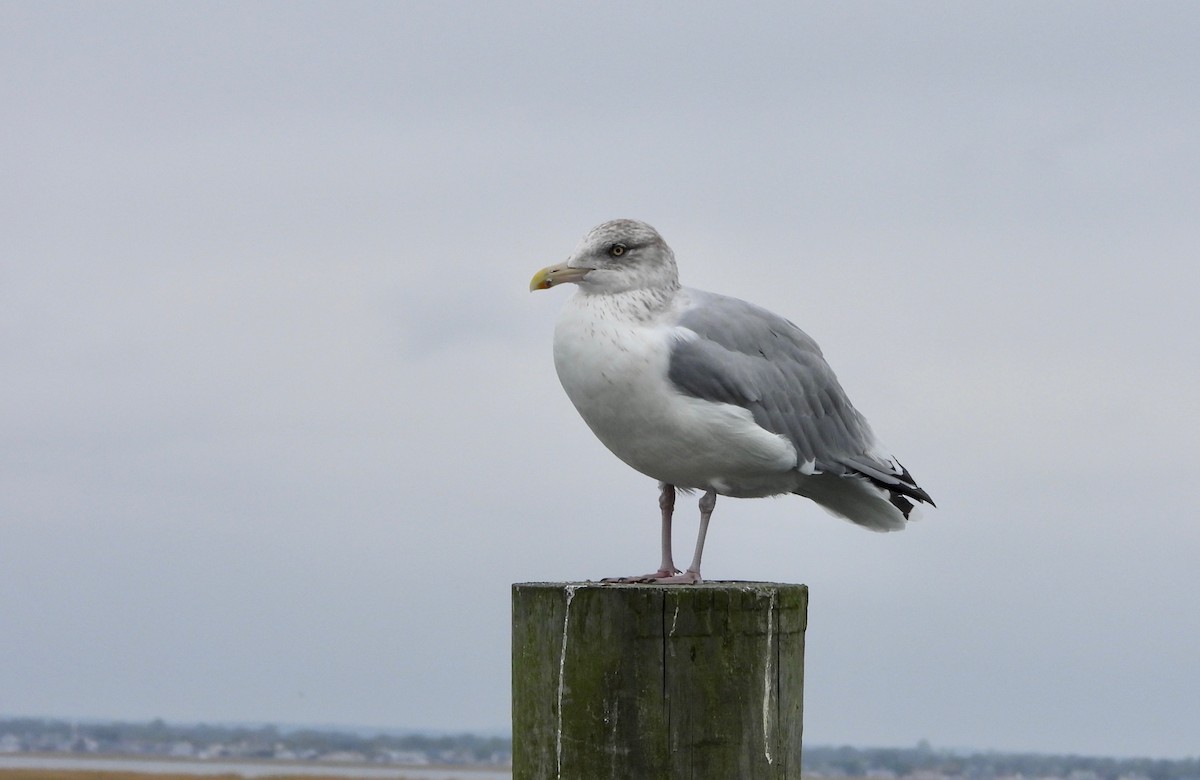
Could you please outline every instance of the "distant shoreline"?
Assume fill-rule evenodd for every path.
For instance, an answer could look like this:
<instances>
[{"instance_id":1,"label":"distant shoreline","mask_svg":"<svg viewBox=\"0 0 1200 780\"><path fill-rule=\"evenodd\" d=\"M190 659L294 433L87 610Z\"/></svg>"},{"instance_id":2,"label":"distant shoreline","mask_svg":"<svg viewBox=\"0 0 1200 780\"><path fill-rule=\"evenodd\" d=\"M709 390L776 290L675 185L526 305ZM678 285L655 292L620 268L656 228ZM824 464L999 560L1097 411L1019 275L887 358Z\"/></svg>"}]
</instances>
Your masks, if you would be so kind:
<instances>
[{"instance_id":1,"label":"distant shoreline","mask_svg":"<svg viewBox=\"0 0 1200 780\"><path fill-rule=\"evenodd\" d=\"M353 778L370 780L511 780L511 770L503 767L480 767L445 765L386 765L352 762L328 762L239 758L234 760L128 755L65 755L58 753L0 753L0 780L22 780L39 777L45 772L61 779L63 771L121 776L134 775L134 779L161 775L185 778L193 777L238 776L245 778L299 777L308 780L349 780Z\"/></svg>"}]
</instances>

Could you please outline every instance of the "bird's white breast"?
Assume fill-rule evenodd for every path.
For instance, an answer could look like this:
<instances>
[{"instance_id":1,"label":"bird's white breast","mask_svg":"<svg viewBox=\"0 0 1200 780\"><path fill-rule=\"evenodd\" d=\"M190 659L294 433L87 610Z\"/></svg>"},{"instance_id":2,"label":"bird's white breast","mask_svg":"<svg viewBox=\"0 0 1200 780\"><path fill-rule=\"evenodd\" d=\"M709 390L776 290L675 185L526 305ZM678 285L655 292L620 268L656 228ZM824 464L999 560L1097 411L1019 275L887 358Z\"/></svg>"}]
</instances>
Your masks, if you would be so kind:
<instances>
[{"instance_id":1,"label":"bird's white breast","mask_svg":"<svg viewBox=\"0 0 1200 780\"><path fill-rule=\"evenodd\" d=\"M656 313L633 295L589 295L580 293L570 298L557 324L554 339L554 364L566 393L597 437L624 462L652 478L681 487L712 488L729 495L769 495L793 489L797 455L790 442L757 426L748 410L733 405L714 403L679 393L667 378L672 343L695 335L671 323L670 311Z\"/></svg>"}]
</instances>

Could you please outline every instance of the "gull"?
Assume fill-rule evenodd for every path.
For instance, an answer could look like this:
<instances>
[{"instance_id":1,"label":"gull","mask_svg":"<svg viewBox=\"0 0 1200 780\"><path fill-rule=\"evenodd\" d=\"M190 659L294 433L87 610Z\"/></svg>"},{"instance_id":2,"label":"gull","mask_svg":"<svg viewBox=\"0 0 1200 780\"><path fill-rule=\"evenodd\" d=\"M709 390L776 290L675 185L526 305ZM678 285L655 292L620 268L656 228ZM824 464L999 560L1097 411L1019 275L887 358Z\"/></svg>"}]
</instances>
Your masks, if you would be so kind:
<instances>
[{"instance_id":1,"label":"gull","mask_svg":"<svg viewBox=\"0 0 1200 780\"><path fill-rule=\"evenodd\" d=\"M603 223L588 233L568 261L539 270L530 281L531 292L573 282L578 290L567 301L553 332L554 368L567 395L595 436L623 462L660 483L661 561L655 573L607 580L612 582L701 583L701 558L717 495L747 498L795 494L812 500L830 513L875 531L901 530L919 503L934 505L930 496L878 441L864 417L853 407L815 341L787 319L740 299L681 286L673 252L655 229L640 221L620 219ZM671 533L676 491L701 490L699 530L691 564L682 573L674 566Z\"/></svg>"}]
</instances>

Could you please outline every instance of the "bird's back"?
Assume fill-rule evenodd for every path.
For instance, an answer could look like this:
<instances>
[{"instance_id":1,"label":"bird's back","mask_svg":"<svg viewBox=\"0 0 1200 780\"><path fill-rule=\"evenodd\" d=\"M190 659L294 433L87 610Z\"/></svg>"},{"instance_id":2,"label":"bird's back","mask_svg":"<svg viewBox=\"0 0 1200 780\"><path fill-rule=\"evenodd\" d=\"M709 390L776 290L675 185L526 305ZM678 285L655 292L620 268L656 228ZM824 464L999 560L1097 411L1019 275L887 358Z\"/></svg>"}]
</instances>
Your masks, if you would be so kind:
<instances>
[{"instance_id":1,"label":"bird's back","mask_svg":"<svg viewBox=\"0 0 1200 780\"><path fill-rule=\"evenodd\" d=\"M795 448L799 478L794 492L810 497L831 511L866 526L883 531L902 527L914 508L910 499L933 503L907 472L879 443L864 417L854 408L816 342L793 323L761 307L735 298L689 289L681 292L678 325L695 336L680 340L670 354L669 379L680 392L712 402L731 404L748 410L761 428L785 438Z\"/></svg>"}]
</instances>

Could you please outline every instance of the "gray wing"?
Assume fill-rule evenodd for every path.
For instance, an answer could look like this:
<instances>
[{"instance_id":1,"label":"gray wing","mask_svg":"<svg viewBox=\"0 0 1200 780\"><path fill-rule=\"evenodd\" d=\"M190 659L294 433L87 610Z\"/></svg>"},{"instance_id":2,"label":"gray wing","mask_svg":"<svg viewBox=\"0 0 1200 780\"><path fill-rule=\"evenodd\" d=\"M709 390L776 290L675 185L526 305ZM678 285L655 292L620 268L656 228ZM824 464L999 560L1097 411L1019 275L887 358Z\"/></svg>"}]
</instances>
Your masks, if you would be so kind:
<instances>
[{"instance_id":1,"label":"gray wing","mask_svg":"<svg viewBox=\"0 0 1200 780\"><path fill-rule=\"evenodd\" d=\"M696 333L699 338L678 341L671 351L668 378L680 392L707 400L738 405L749 410L758 425L789 440L796 447L800 462L813 461L818 471L842 475L855 473L894 491L928 501L928 497L898 463L873 456L875 439L866 420L852 405L815 341L791 322L751 303L724 296L688 289L691 305L682 311L678 324Z\"/></svg>"}]
</instances>

